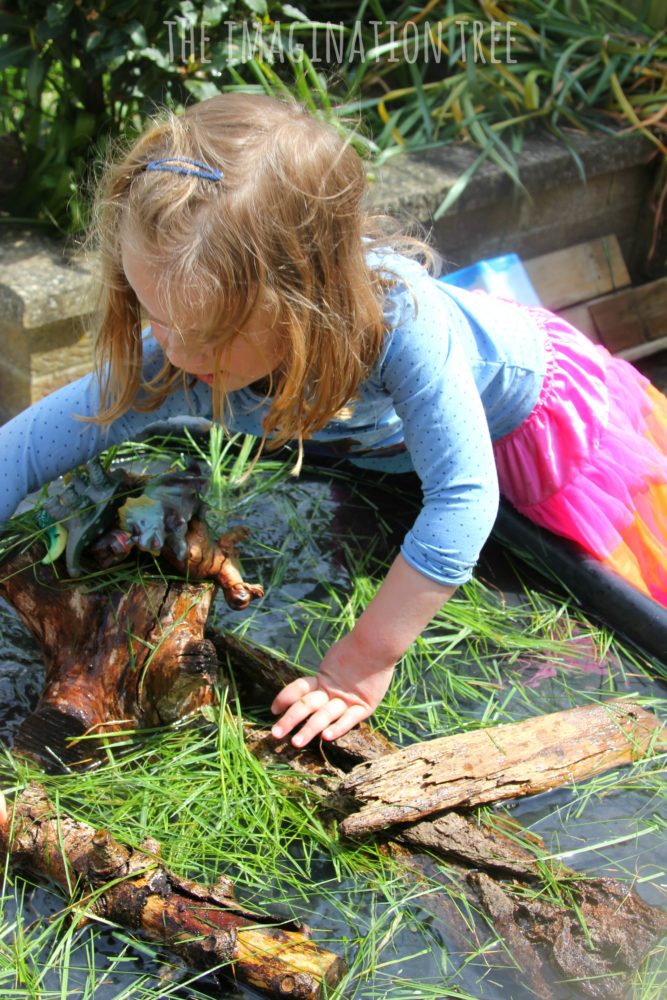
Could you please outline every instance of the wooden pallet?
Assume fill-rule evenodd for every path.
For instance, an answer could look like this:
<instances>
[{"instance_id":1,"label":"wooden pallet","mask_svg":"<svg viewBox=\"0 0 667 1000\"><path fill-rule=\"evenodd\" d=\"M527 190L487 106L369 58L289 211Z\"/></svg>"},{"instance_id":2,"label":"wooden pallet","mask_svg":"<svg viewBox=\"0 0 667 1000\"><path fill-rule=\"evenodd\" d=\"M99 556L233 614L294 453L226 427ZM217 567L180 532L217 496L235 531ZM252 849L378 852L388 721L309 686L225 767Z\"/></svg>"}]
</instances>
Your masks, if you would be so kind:
<instances>
[{"instance_id":1,"label":"wooden pallet","mask_svg":"<svg viewBox=\"0 0 667 1000\"><path fill-rule=\"evenodd\" d=\"M667 276L633 288L616 236L610 235L524 261L524 266L544 306L559 314L595 341L603 344L614 354L633 360L667 348Z\"/></svg>"}]
</instances>

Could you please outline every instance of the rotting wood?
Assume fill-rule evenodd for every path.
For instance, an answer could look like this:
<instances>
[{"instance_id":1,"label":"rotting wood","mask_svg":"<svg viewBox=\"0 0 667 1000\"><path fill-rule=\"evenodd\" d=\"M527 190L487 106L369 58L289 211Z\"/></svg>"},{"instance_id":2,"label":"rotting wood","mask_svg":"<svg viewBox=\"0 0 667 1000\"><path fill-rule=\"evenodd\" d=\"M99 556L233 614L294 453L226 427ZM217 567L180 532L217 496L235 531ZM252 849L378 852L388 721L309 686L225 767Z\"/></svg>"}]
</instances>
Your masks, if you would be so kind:
<instances>
[{"instance_id":1,"label":"rotting wood","mask_svg":"<svg viewBox=\"0 0 667 1000\"><path fill-rule=\"evenodd\" d=\"M421 881L427 893L421 901L427 910L446 923L447 933L461 934L461 917L447 896L433 892L433 872L428 858L418 852L426 850L445 859L449 871L455 870L460 890L485 913L507 944L535 996L548 1000L561 995L548 984L562 978L575 979L582 995L620 1000L626 995L628 981L643 959L667 932L667 913L644 902L631 886L610 878L593 878L569 869L560 860L540 861L547 851L541 838L523 829L510 815L496 812L488 819L475 810L447 810L420 821L402 824L385 832L385 848L402 859L407 843L413 853L408 865L408 881ZM341 769L351 766L344 752L340 759L336 754L338 743L321 742L297 751L288 741L276 741L269 732L251 728L247 743L258 756L286 755L294 768L319 779L340 811L346 800L339 794ZM236 667L242 662L246 678L238 677L242 706L245 690L242 681L249 677L263 685L265 698L272 698L276 688L295 679L297 673L285 662L224 632L213 639L221 659ZM354 760L365 759L381 771L399 751L364 723L355 728ZM656 735L657 719L641 709L645 725ZM562 892L561 899L544 901L549 892ZM581 925L584 911L586 929Z\"/></svg>"},{"instance_id":2,"label":"rotting wood","mask_svg":"<svg viewBox=\"0 0 667 1000\"><path fill-rule=\"evenodd\" d=\"M540 956L536 946L548 953L561 981L576 981L578 989L590 997L602 1000L622 1000L627 994L627 976L638 969L643 959L657 941L667 934L667 914L644 902L630 887L613 879L576 877L563 883L562 897L554 901L527 893L522 885L503 886L483 872L471 872L467 879L477 890L482 904L514 957L528 974L531 985L542 983L539 996L549 995L547 983L553 976ZM571 911L576 904L578 921L571 920Z\"/></svg>"},{"instance_id":3,"label":"rotting wood","mask_svg":"<svg viewBox=\"0 0 667 1000\"><path fill-rule=\"evenodd\" d=\"M517 824L505 823L506 832L499 828L495 830L487 825L471 822L471 817L451 809L434 819L408 824L394 834L400 842L419 848L434 850L442 856L480 868L499 877L510 876L529 878L539 876L538 854L535 849L530 850L531 836ZM540 838L532 838L532 847L545 849ZM503 818L499 816L495 818L499 827ZM522 839L527 846L522 846Z\"/></svg>"},{"instance_id":4,"label":"rotting wood","mask_svg":"<svg viewBox=\"0 0 667 1000\"><path fill-rule=\"evenodd\" d=\"M177 876L161 864L154 841L137 850L117 842L106 832L57 813L38 784L29 785L0 819L0 852L10 857L14 865L50 878L69 893L73 884L89 912L167 946L195 969L212 970L227 965L237 979L270 996L298 1000L321 1000L340 979L345 969L341 958L312 942L304 931L246 909L234 899L232 882L224 878L210 888Z\"/></svg>"},{"instance_id":5,"label":"rotting wood","mask_svg":"<svg viewBox=\"0 0 667 1000\"><path fill-rule=\"evenodd\" d=\"M23 722L13 749L36 759L46 768L86 764L95 758L100 741L87 737L172 722L214 701L218 669L216 650L203 633L214 590L212 583L163 579L134 584L123 591L111 587L93 592L56 577L53 567L40 565L39 545L3 564L0 592L10 601L42 647L46 664L45 685L36 710ZM256 988L275 996L319 998L324 987L336 983L344 971L341 959L282 929L252 928L263 920L234 902L234 919L224 910L217 914L211 937L209 909L218 894L158 869L136 881L135 868L146 859L88 828L84 841L91 851L132 860L132 868L121 872L128 877L102 891L107 915L132 929L169 943L195 968L210 968L229 958L233 972ZM39 852L51 853L52 836L47 822L44 836L33 841L34 853L26 852L27 841L12 843L11 854L67 888L66 867ZM83 849L77 840L82 825L60 816L60 825L73 833L74 864ZM117 880L119 863L97 876ZM234 594L245 583L233 567ZM176 881L191 901L186 907L175 888ZM142 904L141 925L134 922L137 905ZM211 571L219 574L219 566L212 561ZM21 800L15 805L21 816Z\"/></svg>"},{"instance_id":6,"label":"rotting wood","mask_svg":"<svg viewBox=\"0 0 667 1000\"><path fill-rule=\"evenodd\" d=\"M434 812L428 821L402 825L391 834L410 844L411 849L426 848L448 859L454 858L457 869L466 864L493 874L493 883L501 894L528 886L534 894L540 883L529 840L516 827L510 835L496 828L492 829L475 812L458 812L452 821L452 812ZM320 777L323 794L323 810L337 811L339 817L350 805L349 798L339 793L342 773L362 761L384 768L397 754L393 745L363 724L334 744L323 744L297 752L287 740L281 743L253 729L252 746L255 753L283 753L296 768ZM261 686L268 698L296 675L287 664L230 636L215 638L215 646L223 662L229 662L238 680L244 673L250 689ZM608 972L602 977L599 964L587 962L583 934L573 907L564 907L566 926L559 940L569 937L575 942L581 960L577 975L582 981L581 991L587 992L586 982L594 974L606 985L609 999L621 995L618 990L627 980L629 969L613 965L609 956L594 955L597 962L603 958ZM550 936L537 926L540 921L553 919L548 910L532 911L525 907L519 912L520 924L513 933L527 956L533 949L542 948L550 954ZM648 916L642 925L642 954L647 952L664 929L664 915L654 908L647 907ZM470 898L494 919L493 900L501 898L484 891L470 879ZM577 885L577 876L559 867L554 873ZM633 934L632 925L623 921L623 913L619 910L613 918L625 927L625 933ZM536 954L528 967L538 973L542 959ZM504 875L513 879L509 890L498 880ZM606 931L602 928L596 931L596 940L604 940ZM509 851L520 838L524 849ZM546 985L539 995L546 998L552 996ZM470 834L470 845L466 846L466 826ZM629 891L624 886L617 900ZM116 621L117 630L123 631L122 625ZM509 902L503 911L510 912ZM594 911L590 919L598 919ZM52 642L53 649L60 644Z\"/></svg>"},{"instance_id":7,"label":"rotting wood","mask_svg":"<svg viewBox=\"0 0 667 1000\"><path fill-rule=\"evenodd\" d=\"M658 718L630 701L615 699L602 705L591 705L415 744L380 760L357 765L341 783L340 792L362 807L344 820L340 829L346 836L358 836L395 824L420 819L436 812L539 793L576 780L581 780L640 759L652 744L667 744Z\"/></svg>"},{"instance_id":8,"label":"rotting wood","mask_svg":"<svg viewBox=\"0 0 667 1000\"><path fill-rule=\"evenodd\" d=\"M219 668L213 646L203 633L214 591L213 584L194 584L179 580L153 580L121 589L87 592L80 586L56 578L52 567L39 565L39 545L27 552L3 565L0 592L13 606L41 646L46 664L45 684L35 711L25 719L17 735L15 750L35 756L46 768L52 764L82 762L95 753L95 742L88 738L126 728L143 728L167 723L181 718L214 700L214 685Z\"/></svg>"}]
</instances>

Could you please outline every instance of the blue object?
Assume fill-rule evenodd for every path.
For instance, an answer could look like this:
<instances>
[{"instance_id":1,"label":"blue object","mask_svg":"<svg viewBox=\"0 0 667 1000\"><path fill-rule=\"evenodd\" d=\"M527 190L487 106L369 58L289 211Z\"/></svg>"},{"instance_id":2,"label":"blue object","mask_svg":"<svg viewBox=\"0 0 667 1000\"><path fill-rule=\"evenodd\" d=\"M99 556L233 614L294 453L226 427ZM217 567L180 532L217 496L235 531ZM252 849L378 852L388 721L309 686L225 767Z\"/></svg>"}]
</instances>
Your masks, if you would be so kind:
<instances>
[{"instance_id":1,"label":"blue object","mask_svg":"<svg viewBox=\"0 0 667 1000\"><path fill-rule=\"evenodd\" d=\"M446 275L440 276L439 280L469 290L480 289L505 298L509 298L528 306L541 306L542 304L518 255L514 253L504 255L480 261L474 264Z\"/></svg>"},{"instance_id":2,"label":"blue object","mask_svg":"<svg viewBox=\"0 0 667 1000\"><path fill-rule=\"evenodd\" d=\"M174 156L150 161L145 165L144 170L151 171L171 172L186 175L190 175L205 179L216 181L221 180L224 175L222 171L211 167L200 161L186 157Z\"/></svg>"}]
</instances>

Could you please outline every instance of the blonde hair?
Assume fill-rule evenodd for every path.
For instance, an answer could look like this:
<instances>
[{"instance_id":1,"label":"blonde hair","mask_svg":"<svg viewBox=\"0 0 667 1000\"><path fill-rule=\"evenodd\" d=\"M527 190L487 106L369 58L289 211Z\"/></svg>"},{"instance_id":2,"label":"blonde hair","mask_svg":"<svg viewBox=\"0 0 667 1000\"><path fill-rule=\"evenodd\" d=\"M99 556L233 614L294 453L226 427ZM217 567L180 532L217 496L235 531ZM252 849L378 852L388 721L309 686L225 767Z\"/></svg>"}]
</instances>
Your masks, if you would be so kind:
<instances>
[{"instance_id":1,"label":"blonde hair","mask_svg":"<svg viewBox=\"0 0 667 1000\"><path fill-rule=\"evenodd\" d=\"M263 425L275 448L296 437L300 444L350 402L380 353L386 330L382 298L393 280L368 266L365 253L375 248L394 249L434 266L436 256L428 245L395 229L389 233L386 218L365 210L366 171L347 134L317 118L295 100L232 91L188 107L180 116L165 111L130 149L107 165L93 206L93 223L85 245L99 252L101 285L96 343L96 368L100 382L101 409L95 420L106 426L131 407L145 411L156 409L185 374L167 361L152 381L142 382L141 311L121 265L123 245L139 251L156 277L155 295L164 314L191 346L206 347L218 359L259 304L268 310L282 339L283 361L270 377L271 404ZM187 156L223 172L219 182L195 176L144 169L150 160ZM214 416L222 420L226 399L216 379L213 384Z\"/></svg>"}]
</instances>

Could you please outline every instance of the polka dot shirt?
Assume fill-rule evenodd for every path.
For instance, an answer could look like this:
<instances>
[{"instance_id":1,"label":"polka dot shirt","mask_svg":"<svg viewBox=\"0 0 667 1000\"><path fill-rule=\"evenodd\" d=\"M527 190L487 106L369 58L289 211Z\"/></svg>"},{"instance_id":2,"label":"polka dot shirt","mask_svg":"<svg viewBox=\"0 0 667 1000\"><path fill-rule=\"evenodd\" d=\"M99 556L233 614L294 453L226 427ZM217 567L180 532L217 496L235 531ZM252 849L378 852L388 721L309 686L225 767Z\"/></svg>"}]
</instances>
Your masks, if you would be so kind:
<instances>
[{"instance_id":1,"label":"polka dot shirt","mask_svg":"<svg viewBox=\"0 0 667 1000\"><path fill-rule=\"evenodd\" d=\"M417 263L392 252L381 257L369 254L372 264L387 271L397 282L387 295L384 314L389 328L380 358L346 414L315 433L312 441L345 453L348 460L359 467L392 472L416 471L423 486L423 508L402 543L402 555L413 567L439 583L456 586L468 580L497 514L498 486L491 442L514 428L529 414L537 399L546 369L541 334L513 304L446 285L429 276ZM187 391L179 386L158 409L146 414L131 409L107 429L77 419L77 415L92 416L100 409L96 376L87 375L38 402L0 428L0 451L5 472L0 485L0 523L8 519L26 494L113 444L136 438L154 424L212 417L210 386L198 381ZM227 422L230 431L260 435L269 402L249 388L231 394ZM161 350L148 332L144 340L144 374L149 378L162 364Z\"/></svg>"}]
</instances>

